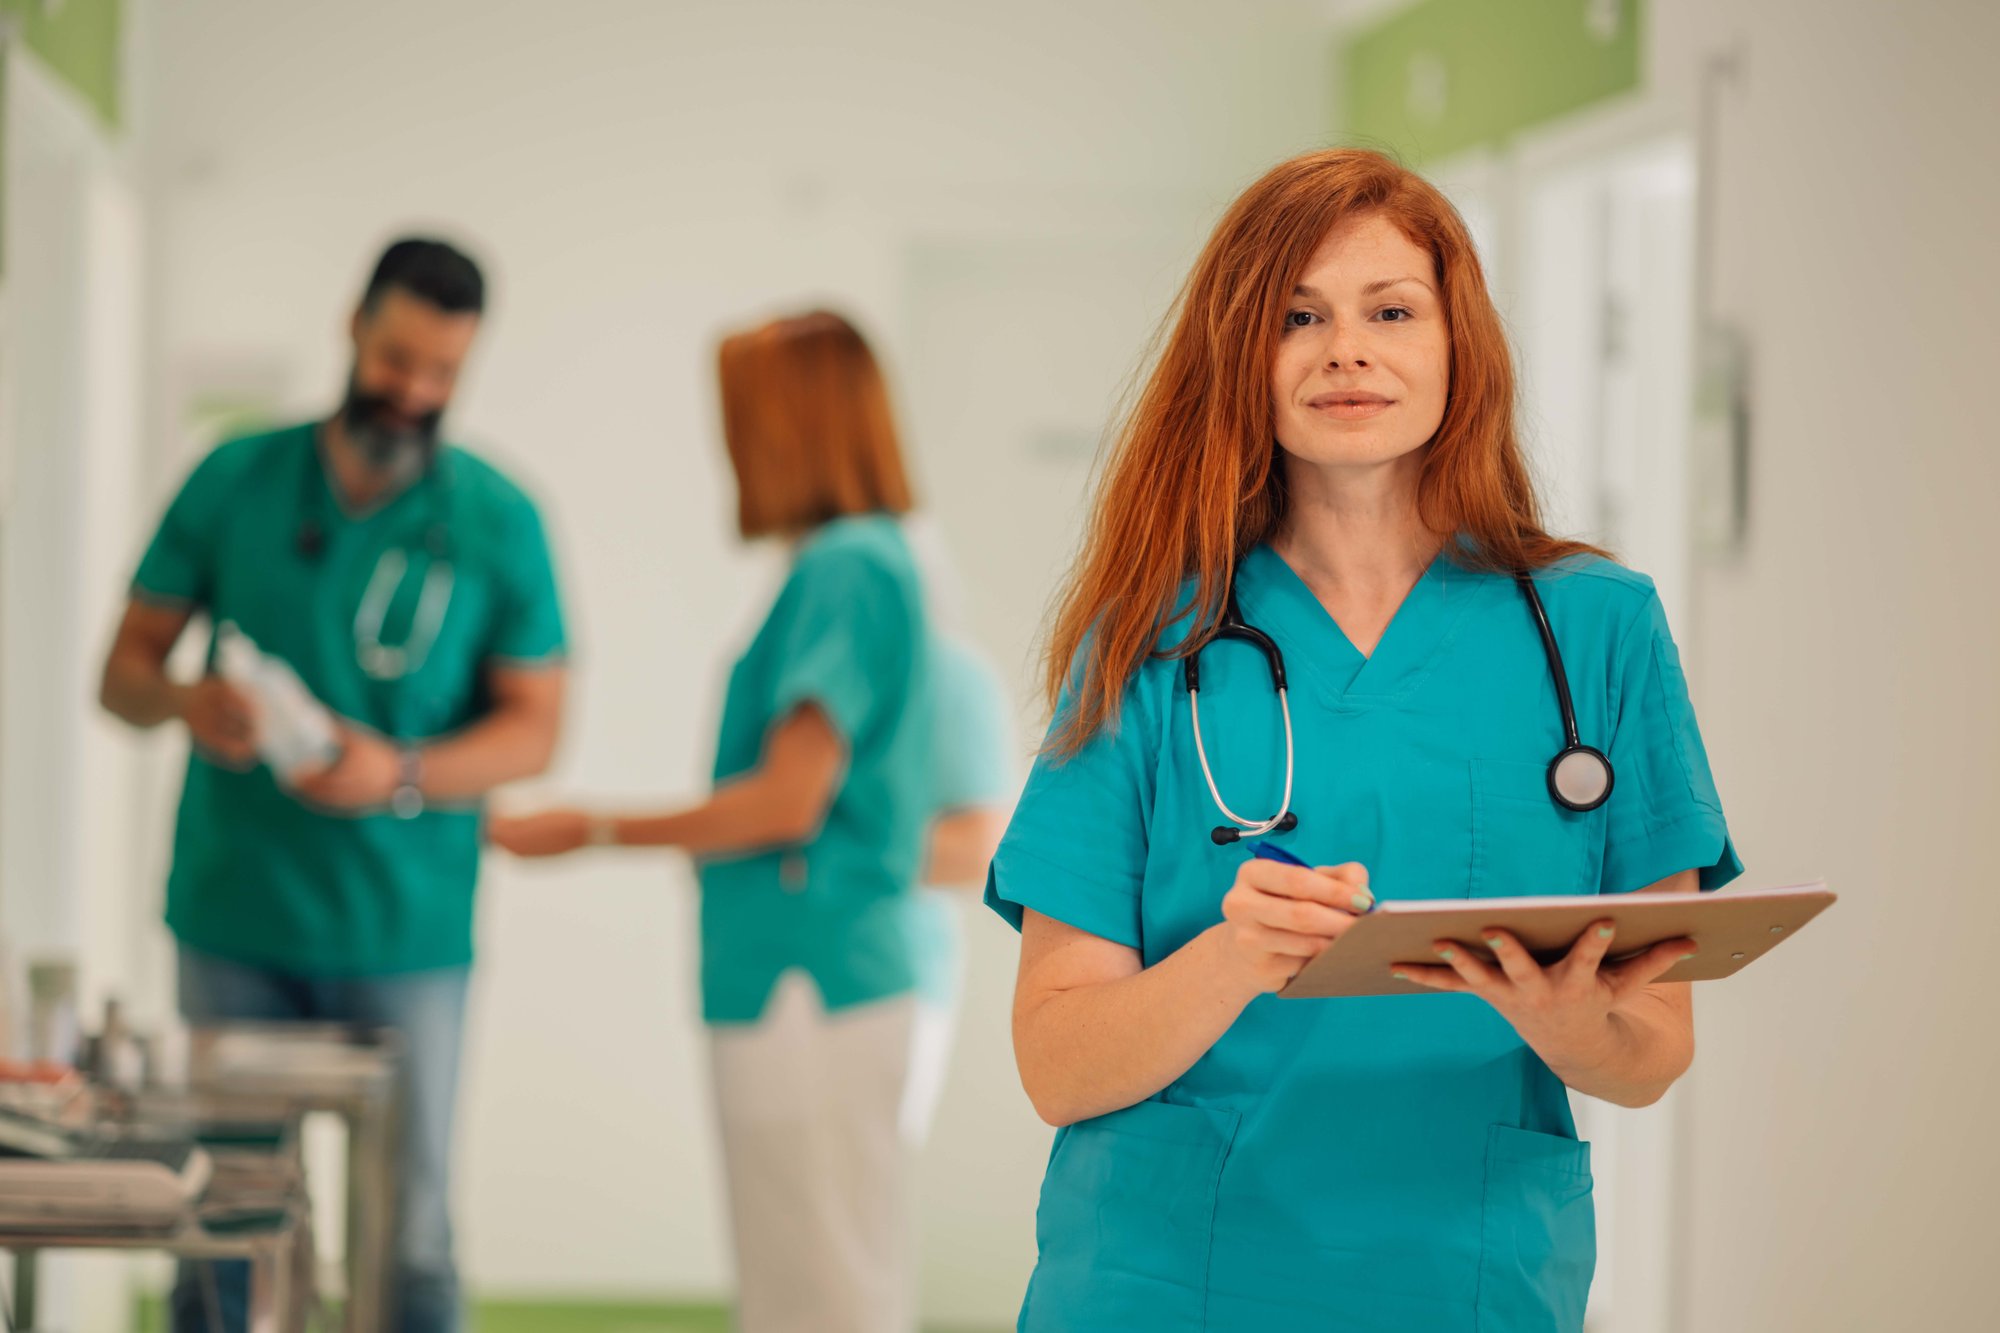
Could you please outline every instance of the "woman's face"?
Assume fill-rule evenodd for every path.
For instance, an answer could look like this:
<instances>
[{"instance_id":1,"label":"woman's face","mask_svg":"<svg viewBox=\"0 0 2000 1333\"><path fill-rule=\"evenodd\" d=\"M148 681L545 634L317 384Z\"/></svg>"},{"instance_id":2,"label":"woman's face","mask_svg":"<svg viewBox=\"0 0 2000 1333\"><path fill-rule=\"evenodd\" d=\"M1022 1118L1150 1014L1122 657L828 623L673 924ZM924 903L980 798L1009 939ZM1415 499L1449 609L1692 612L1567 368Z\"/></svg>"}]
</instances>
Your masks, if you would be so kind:
<instances>
[{"instance_id":1,"label":"woman's face","mask_svg":"<svg viewBox=\"0 0 2000 1333\"><path fill-rule=\"evenodd\" d=\"M1297 462L1344 471L1368 471L1411 458L1434 437L1443 419L1449 386L1450 347L1442 298L1431 258L1384 216L1355 218L1334 230L1320 243L1288 301L1272 375L1276 439Z\"/></svg>"}]
</instances>

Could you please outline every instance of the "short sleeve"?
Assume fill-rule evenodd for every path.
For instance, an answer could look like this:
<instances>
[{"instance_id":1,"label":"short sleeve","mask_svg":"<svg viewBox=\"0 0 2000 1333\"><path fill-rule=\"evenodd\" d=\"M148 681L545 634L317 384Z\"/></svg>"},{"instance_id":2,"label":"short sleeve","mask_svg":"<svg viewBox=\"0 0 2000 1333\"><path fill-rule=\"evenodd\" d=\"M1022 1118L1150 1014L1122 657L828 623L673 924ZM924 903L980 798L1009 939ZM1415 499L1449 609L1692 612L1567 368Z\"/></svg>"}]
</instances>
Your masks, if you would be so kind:
<instances>
[{"instance_id":1,"label":"short sleeve","mask_svg":"<svg viewBox=\"0 0 2000 1333\"><path fill-rule=\"evenodd\" d=\"M1028 908L1086 932L1135 949L1143 949L1141 897L1149 845L1149 818L1157 777L1158 727L1130 688L1118 722L1100 731L1076 755L1062 760L1045 751L1038 757L988 873L985 903L1018 930Z\"/></svg>"},{"instance_id":2,"label":"short sleeve","mask_svg":"<svg viewBox=\"0 0 2000 1333\"><path fill-rule=\"evenodd\" d=\"M810 551L797 564L780 599L784 618L772 704L772 719L782 718L806 702L819 705L851 747L866 734L907 680L907 671L897 669L913 655L915 621L893 571L860 550Z\"/></svg>"},{"instance_id":3,"label":"short sleeve","mask_svg":"<svg viewBox=\"0 0 2000 1333\"><path fill-rule=\"evenodd\" d=\"M1013 743L1005 690L996 673L972 651L950 640L939 640L934 660L937 720L933 734L934 808L944 812L1000 803L1011 796L1014 782Z\"/></svg>"},{"instance_id":4,"label":"short sleeve","mask_svg":"<svg viewBox=\"0 0 2000 1333\"><path fill-rule=\"evenodd\" d=\"M1740 875L1743 868L1730 839L1676 647L1657 595L1652 595L1645 611L1624 637L1615 666L1614 728L1607 752L1614 770L1614 789L1606 805L1607 827L1601 890L1610 894L1634 891L1691 868L1698 871L1701 890L1718 889Z\"/></svg>"},{"instance_id":5,"label":"short sleeve","mask_svg":"<svg viewBox=\"0 0 2000 1333\"><path fill-rule=\"evenodd\" d=\"M560 658L566 650L567 640L552 556L543 524L533 504L522 497L514 513L503 548L496 617L487 655L507 663L535 666Z\"/></svg>"},{"instance_id":6,"label":"short sleeve","mask_svg":"<svg viewBox=\"0 0 2000 1333\"><path fill-rule=\"evenodd\" d=\"M141 559L130 589L135 600L182 609L208 605L213 595L219 524L228 496L228 479L236 471L228 463L226 446L209 454L191 473L169 507Z\"/></svg>"}]
</instances>

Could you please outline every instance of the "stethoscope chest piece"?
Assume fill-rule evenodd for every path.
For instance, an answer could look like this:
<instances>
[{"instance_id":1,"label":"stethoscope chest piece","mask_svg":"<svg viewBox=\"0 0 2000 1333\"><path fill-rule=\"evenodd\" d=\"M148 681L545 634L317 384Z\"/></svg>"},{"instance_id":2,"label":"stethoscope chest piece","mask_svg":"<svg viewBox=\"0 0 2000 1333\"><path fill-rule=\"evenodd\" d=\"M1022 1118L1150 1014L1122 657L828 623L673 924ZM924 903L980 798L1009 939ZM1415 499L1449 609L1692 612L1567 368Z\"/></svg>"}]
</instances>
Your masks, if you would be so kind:
<instances>
[{"instance_id":1,"label":"stethoscope chest piece","mask_svg":"<svg viewBox=\"0 0 2000 1333\"><path fill-rule=\"evenodd\" d=\"M1609 798L1614 785L1614 773L1608 758L1595 748L1574 743L1562 751L1549 765L1547 783L1552 798L1564 808L1581 813L1597 809Z\"/></svg>"}]
</instances>

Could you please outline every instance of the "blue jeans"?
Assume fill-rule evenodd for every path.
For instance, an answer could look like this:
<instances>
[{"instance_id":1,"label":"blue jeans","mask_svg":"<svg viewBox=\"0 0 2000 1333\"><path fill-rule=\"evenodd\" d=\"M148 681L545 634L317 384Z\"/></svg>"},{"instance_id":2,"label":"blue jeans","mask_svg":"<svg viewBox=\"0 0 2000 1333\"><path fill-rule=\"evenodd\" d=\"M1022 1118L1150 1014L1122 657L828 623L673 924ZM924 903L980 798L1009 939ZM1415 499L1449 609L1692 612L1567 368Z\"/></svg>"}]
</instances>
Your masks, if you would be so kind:
<instances>
[{"instance_id":1,"label":"blue jeans","mask_svg":"<svg viewBox=\"0 0 2000 1333\"><path fill-rule=\"evenodd\" d=\"M398 1206L395 1265L389 1279L399 1333L457 1333L462 1319L449 1210L449 1161L469 969L456 968L372 977L312 977L216 958L181 947L179 958L179 1003L190 1024L235 1021L289 1021L354 1024L395 1029L403 1044L404 1115L398 1140ZM206 1286L198 1267L183 1266L171 1298L174 1333L209 1333ZM240 1261L214 1265L223 1330L240 1333L247 1327L248 1266Z\"/></svg>"}]
</instances>

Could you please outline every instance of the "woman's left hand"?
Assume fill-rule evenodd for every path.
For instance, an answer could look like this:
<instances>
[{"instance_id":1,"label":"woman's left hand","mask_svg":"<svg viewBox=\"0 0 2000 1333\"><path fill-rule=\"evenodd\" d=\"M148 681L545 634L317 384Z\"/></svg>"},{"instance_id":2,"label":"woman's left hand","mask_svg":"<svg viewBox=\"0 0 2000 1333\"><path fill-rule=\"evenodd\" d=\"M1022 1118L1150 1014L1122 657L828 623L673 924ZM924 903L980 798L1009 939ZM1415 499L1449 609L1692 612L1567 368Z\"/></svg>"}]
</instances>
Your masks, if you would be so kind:
<instances>
[{"instance_id":1,"label":"woman's left hand","mask_svg":"<svg viewBox=\"0 0 2000 1333\"><path fill-rule=\"evenodd\" d=\"M1661 943L1634 957L1608 966L1602 963L1614 942L1615 925L1607 919L1593 924L1573 943L1565 958L1543 967L1511 933L1496 929L1481 934L1499 964L1489 963L1457 941L1441 940L1434 945L1445 966L1398 965L1395 975L1436 990L1469 993L1482 998L1507 1019L1524 1041L1551 1067L1595 1068L1609 1058L1620 1040L1616 1016L1678 962L1695 954L1695 942L1684 938Z\"/></svg>"},{"instance_id":2,"label":"woman's left hand","mask_svg":"<svg viewBox=\"0 0 2000 1333\"><path fill-rule=\"evenodd\" d=\"M492 817L488 822L486 832L491 843L516 856L531 858L542 858L573 853L591 844L595 820L588 812L578 809L554 809L529 815Z\"/></svg>"}]
</instances>

